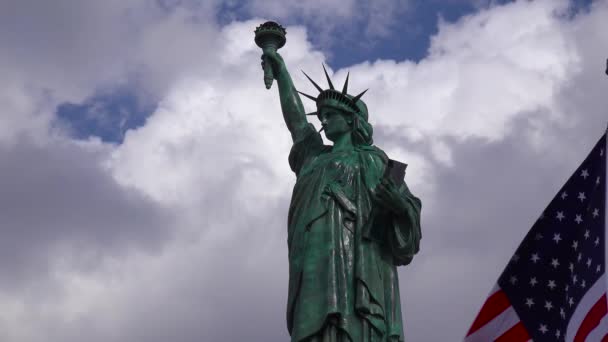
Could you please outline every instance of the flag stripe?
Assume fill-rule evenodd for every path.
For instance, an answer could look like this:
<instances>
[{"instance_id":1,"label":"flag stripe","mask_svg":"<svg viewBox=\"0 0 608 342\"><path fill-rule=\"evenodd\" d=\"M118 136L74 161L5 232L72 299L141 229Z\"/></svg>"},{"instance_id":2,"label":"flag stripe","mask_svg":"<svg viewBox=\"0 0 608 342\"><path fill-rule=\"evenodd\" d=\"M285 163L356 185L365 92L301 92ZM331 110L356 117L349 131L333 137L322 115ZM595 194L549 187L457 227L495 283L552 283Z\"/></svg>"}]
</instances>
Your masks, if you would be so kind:
<instances>
[{"instance_id":1,"label":"flag stripe","mask_svg":"<svg viewBox=\"0 0 608 342\"><path fill-rule=\"evenodd\" d=\"M604 294L593 306L581 324L580 328L578 330L574 339L575 342L584 342L591 331L599 324L601 319L606 315L608 307L606 301L606 294Z\"/></svg>"},{"instance_id":2,"label":"flag stripe","mask_svg":"<svg viewBox=\"0 0 608 342\"><path fill-rule=\"evenodd\" d=\"M567 327L566 339L565 340L569 342L573 341L583 321L591 309L606 292L605 274L602 275L589 289L585 294L576 308L575 311L570 320Z\"/></svg>"},{"instance_id":3,"label":"flag stripe","mask_svg":"<svg viewBox=\"0 0 608 342\"><path fill-rule=\"evenodd\" d=\"M510 305L509 301L505 294L501 289L487 298L478 315L471 327L467 335L470 335L476 331L481 327L496 317L507 309Z\"/></svg>"},{"instance_id":4,"label":"flag stripe","mask_svg":"<svg viewBox=\"0 0 608 342\"><path fill-rule=\"evenodd\" d=\"M492 341L503 334L521 321L512 306L509 308L472 334L466 337L465 338L465 342L485 342Z\"/></svg>"},{"instance_id":5,"label":"flag stripe","mask_svg":"<svg viewBox=\"0 0 608 342\"><path fill-rule=\"evenodd\" d=\"M604 316L601 320L599 324L595 329L591 331L587 337L588 342L589 341L604 341L604 340L608 334L608 316Z\"/></svg>"},{"instance_id":6,"label":"flag stripe","mask_svg":"<svg viewBox=\"0 0 608 342\"><path fill-rule=\"evenodd\" d=\"M518 323L498 338L494 342L525 342L531 339L522 322L521 321Z\"/></svg>"}]
</instances>

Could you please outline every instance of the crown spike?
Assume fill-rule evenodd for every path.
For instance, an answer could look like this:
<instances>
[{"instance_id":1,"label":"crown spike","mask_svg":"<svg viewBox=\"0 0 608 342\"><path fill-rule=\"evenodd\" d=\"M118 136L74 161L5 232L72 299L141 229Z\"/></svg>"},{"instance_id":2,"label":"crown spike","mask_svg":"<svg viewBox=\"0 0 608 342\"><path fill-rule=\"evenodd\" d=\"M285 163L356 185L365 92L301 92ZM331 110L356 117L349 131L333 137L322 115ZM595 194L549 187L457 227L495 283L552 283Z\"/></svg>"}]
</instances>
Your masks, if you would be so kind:
<instances>
[{"instance_id":1,"label":"crown spike","mask_svg":"<svg viewBox=\"0 0 608 342\"><path fill-rule=\"evenodd\" d=\"M322 64L324 72L328 82L329 86L331 90L335 90L335 89L331 80L328 74L324 65L325 64Z\"/></svg>"},{"instance_id":2,"label":"crown spike","mask_svg":"<svg viewBox=\"0 0 608 342\"><path fill-rule=\"evenodd\" d=\"M366 89L366 90L362 92L356 96L352 98L353 103L357 104L355 103L370 89Z\"/></svg>"},{"instance_id":3,"label":"crown spike","mask_svg":"<svg viewBox=\"0 0 608 342\"><path fill-rule=\"evenodd\" d=\"M343 86L342 94L345 95L347 95L347 91L349 78L349 73L348 71L347 76L345 82Z\"/></svg>"},{"instance_id":4,"label":"crown spike","mask_svg":"<svg viewBox=\"0 0 608 342\"><path fill-rule=\"evenodd\" d=\"M299 91L297 91L297 92L306 97L316 102L317 100L316 98L312 96Z\"/></svg>"},{"instance_id":5,"label":"crown spike","mask_svg":"<svg viewBox=\"0 0 608 342\"><path fill-rule=\"evenodd\" d=\"M319 92L321 92L324 90L316 83L302 70L301 70L302 72L315 87Z\"/></svg>"}]
</instances>

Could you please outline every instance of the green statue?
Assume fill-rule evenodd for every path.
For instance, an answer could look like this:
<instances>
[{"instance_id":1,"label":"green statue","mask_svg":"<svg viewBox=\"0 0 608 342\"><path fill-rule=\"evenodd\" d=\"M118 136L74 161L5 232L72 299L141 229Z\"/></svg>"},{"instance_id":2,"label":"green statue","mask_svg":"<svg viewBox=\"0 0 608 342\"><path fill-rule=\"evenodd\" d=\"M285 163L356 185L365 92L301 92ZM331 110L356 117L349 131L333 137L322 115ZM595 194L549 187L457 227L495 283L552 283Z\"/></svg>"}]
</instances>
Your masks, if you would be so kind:
<instances>
[{"instance_id":1,"label":"green statue","mask_svg":"<svg viewBox=\"0 0 608 342\"><path fill-rule=\"evenodd\" d=\"M314 114L321 122L322 128L319 132L308 122L300 97L294 86L283 59L276 50L285 43L285 29L270 21L256 28L256 43L263 48L262 65L265 71L267 89L272 83L271 75L277 83L283 116L293 140L288 162L297 177L288 214L289 284L287 310L287 325L292 342L387 341L404 341L398 278L396 266L409 264L419 249L421 201L411 193L403 180L405 165L391 160L381 149L373 145L371 125L368 121L368 110L361 98L364 92L356 96L348 95L348 75L341 91L335 89L324 67L329 89L323 89L305 74L319 92L318 96L303 95L315 101L317 110ZM324 145L320 134L322 130L333 145ZM266 40L274 40L274 45L269 48Z\"/></svg>"}]
</instances>

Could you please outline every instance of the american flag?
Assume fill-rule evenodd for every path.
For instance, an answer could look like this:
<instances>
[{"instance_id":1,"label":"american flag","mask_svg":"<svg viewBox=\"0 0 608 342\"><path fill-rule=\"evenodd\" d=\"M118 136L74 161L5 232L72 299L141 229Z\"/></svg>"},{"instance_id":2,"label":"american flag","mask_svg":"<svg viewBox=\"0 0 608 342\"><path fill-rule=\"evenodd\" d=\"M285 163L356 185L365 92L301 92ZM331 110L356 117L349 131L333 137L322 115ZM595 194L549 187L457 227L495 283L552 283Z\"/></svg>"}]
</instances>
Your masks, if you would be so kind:
<instances>
[{"instance_id":1,"label":"american flag","mask_svg":"<svg viewBox=\"0 0 608 342\"><path fill-rule=\"evenodd\" d=\"M532 227L509 262L478 314L464 340L470 342L507 341L512 342L541 341L588 341L593 342L608 341L608 326L605 267L606 139L605 133L581 165L569 179Z\"/></svg>"}]
</instances>

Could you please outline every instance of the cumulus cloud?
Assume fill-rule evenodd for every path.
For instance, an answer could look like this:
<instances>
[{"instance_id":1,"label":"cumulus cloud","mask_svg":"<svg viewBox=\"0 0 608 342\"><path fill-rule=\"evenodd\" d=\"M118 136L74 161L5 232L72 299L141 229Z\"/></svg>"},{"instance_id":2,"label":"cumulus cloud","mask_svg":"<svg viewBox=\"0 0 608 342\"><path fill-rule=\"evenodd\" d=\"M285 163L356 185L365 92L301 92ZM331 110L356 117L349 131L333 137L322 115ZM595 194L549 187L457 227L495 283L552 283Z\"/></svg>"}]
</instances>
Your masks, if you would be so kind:
<instances>
[{"instance_id":1,"label":"cumulus cloud","mask_svg":"<svg viewBox=\"0 0 608 342\"><path fill-rule=\"evenodd\" d=\"M291 140L282 120L276 89L264 89L259 61L260 50L253 42L252 31L262 20L235 21L223 27L204 19L215 7L199 8L195 2L163 2L160 9L147 3L78 5L107 14L111 23L128 18L125 30L66 20L58 10L51 23L63 21L87 28L110 48L90 55L92 70L77 59L68 61L84 74L61 73L69 64L47 65L41 59L48 46L20 62L21 50L37 48L14 40L6 47L13 59L0 67L12 71L10 81L0 84L0 103L7 108L0 141L2 227L4 259L0 279L9 279L0 290L0 339L14 341L78 341L85 335L89 341L194 341L241 340L280 341L288 339L284 321L287 279L286 220L289 195L295 179L286 162ZM423 247L411 266L400 269L406 336L413 341L460 340L508 258L538 214L601 133L604 121L600 47L608 44L604 28L608 4L596 1L589 11L570 18L566 15L569 2L548 0L487 7L454 23L441 23L426 58L418 62L381 60L330 71L335 83L341 83L350 69L352 93L371 88L365 97L375 129L375 141L393 157L409 164L406 180L423 201ZM121 145L69 140L55 123L52 108L61 101L82 99L114 81L133 78L158 100L157 108L142 127L128 131ZM298 69L302 69L322 83L321 65L327 55L311 46L308 27L289 26L287 47L281 49L299 90L315 93ZM93 42L75 43L64 31L48 38L66 44L59 56L88 49ZM337 11L354 11L357 4L348 2Z\"/></svg>"}]
</instances>

